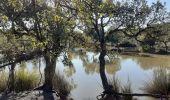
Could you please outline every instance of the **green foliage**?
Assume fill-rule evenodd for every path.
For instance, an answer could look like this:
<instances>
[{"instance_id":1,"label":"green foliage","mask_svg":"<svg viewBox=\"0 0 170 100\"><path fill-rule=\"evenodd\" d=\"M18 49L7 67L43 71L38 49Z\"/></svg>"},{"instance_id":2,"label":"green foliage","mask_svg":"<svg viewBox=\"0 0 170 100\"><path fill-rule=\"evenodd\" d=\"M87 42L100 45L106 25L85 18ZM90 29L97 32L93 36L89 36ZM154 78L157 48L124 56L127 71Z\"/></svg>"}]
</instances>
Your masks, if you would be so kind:
<instances>
[{"instance_id":1,"label":"green foliage","mask_svg":"<svg viewBox=\"0 0 170 100\"><path fill-rule=\"evenodd\" d=\"M107 21L110 22L108 19L112 17L113 15L113 13L111 13L115 10L115 6L114 3L102 2L104 1L96 0L73 0L73 6L77 9L78 9L77 13L78 17L78 19L80 23L77 27L85 33L89 35L92 39L93 41L93 39L99 41L99 39L104 38L104 36L105 32L101 31L105 28L104 27L108 26L108 25Z\"/></svg>"},{"instance_id":2,"label":"green foliage","mask_svg":"<svg viewBox=\"0 0 170 100\"><path fill-rule=\"evenodd\" d=\"M51 5L55 1L37 0L2 0L0 3L0 8L2 8L0 11L0 19L2 19L2 23L0 20L0 26L2 26L1 30L0 28L0 33L3 37L3 39L0 46L1 46L0 50L2 54L2 59L1 64L3 64L11 62L15 62L15 61L19 56L17 55L29 54L35 51L39 51L45 53L44 50L50 51L50 56L57 56L63 51L64 51L67 46L69 39L72 38L70 34L72 34L75 27L76 19L75 21L74 17L68 8L63 9L63 7L64 6L58 5L63 3L63 1L57 1L55 6ZM40 53L35 55L37 57L45 55Z\"/></svg>"},{"instance_id":3,"label":"green foliage","mask_svg":"<svg viewBox=\"0 0 170 100\"><path fill-rule=\"evenodd\" d=\"M128 41L125 41L120 44L119 43L119 47L136 47L136 45Z\"/></svg>"},{"instance_id":4,"label":"green foliage","mask_svg":"<svg viewBox=\"0 0 170 100\"><path fill-rule=\"evenodd\" d=\"M111 33L107 35L106 36L106 41L108 42L115 43L113 44L121 43L123 41L124 37L124 35L120 32L114 32L116 33ZM108 30L108 32L109 32L109 31Z\"/></svg>"}]
</instances>

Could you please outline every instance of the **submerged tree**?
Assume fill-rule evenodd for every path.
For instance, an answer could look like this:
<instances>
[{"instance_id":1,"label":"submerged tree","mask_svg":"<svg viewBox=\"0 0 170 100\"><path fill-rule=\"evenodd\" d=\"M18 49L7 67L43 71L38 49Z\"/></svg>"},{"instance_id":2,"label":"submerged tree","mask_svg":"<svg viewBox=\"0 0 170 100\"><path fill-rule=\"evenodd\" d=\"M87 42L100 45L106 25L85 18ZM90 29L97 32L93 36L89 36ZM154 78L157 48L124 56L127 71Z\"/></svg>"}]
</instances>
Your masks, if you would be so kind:
<instances>
[{"instance_id":1,"label":"submerged tree","mask_svg":"<svg viewBox=\"0 0 170 100\"><path fill-rule=\"evenodd\" d=\"M131 1L127 0L123 2L118 1L106 0L107 1L101 0L73 0L73 2L74 8L78 9L77 12L78 14L77 21L79 25L77 26L79 30L80 30L92 37L95 42L93 43L99 44L100 50L100 54L99 58L100 62L100 74L102 81L104 89L107 90L109 86L107 80L105 73L105 55L107 54L106 45L106 40L108 37L120 32L122 32L126 37L135 38L138 42L144 42L140 39L143 38L145 32L156 27L153 26L155 25L166 22L169 17L169 13L166 11L165 7L162 3L158 1L150 6L148 5L146 0L133 0ZM109 29L109 32L106 31Z\"/></svg>"},{"instance_id":2,"label":"submerged tree","mask_svg":"<svg viewBox=\"0 0 170 100\"><path fill-rule=\"evenodd\" d=\"M99 43L100 51L99 62L100 60L100 75L102 80L103 88L106 90L110 89L109 88L108 82L105 73L105 56L107 51L106 48L106 39L105 41L106 31L105 32L106 27L110 24L110 21L112 17L112 13L115 9L115 5L113 3L109 2L104 2L100 0L73 0L73 4L76 9L78 9L77 14L78 12L78 18L77 20L79 24L78 26L79 30L80 30L90 35L95 41L95 43Z\"/></svg>"}]
</instances>

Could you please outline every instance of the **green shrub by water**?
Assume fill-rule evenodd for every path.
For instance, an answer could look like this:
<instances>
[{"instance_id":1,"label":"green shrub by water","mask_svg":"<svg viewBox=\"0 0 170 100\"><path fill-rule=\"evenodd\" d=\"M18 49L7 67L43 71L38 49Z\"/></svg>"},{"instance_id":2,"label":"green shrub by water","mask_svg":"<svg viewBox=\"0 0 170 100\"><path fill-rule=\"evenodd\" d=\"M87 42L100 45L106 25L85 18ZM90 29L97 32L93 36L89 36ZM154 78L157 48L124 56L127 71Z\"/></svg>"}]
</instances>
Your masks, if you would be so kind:
<instances>
[{"instance_id":1,"label":"green shrub by water","mask_svg":"<svg viewBox=\"0 0 170 100\"><path fill-rule=\"evenodd\" d=\"M37 72L35 71L30 71L30 73L27 69L23 68L19 68L15 73L15 78L14 87L14 91L17 92L30 90L36 87L39 81L39 76ZM8 79L8 74L10 73L3 71L0 73L1 80L0 78L0 92L4 92L5 89L7 89Z\"/></svg>"},{"instance_id":2,"label":"green shrub by water","mask_svg":"<svg viewBox=\"0 0 170 100\"><path fill-rule=\"evenodd\" d=\"M2 92L6 90L7 84L8 76L5 71L1 71L0 74L0 79L1 77L0 82L0 92Z\"/></svg>"},{"instance_id":3,"label":"green shrub by water","mask_svg":"<svg viewBox=\"0 0 170 100\"><path fill-rule=\"evenodd\" d=\"M159 68L154 71L153 78L150 82L146 82L143 89L144 91L145 92L153 94L157 94L168 95L169 92L170 94L170 75L167 70L168 69L163 68Z\"/></svg>"},{"instance_id":4,"label":"green shrub by water","mask_svg":"<svg viewBox=\"0 0 170 100\"><path fill-rule=\"evenodd\" d=\"M132 90L130 81L128 81L126 85L121 85L121 83L119 79L117 77L113 76L113 78L109 80L109 85L112 85L112 90L117 93L132 93ZM120 95L114 97L116 98L114 99L119 100L133 100L133 97L131 96L118 96Z\"/></svg>"},{"instance_id":5,"label":"green shrub by water","mask_svg":"<svg viewBox=\"0 0 170 100\"><path fill-rule=\"evenodd\" d=\"M30 71L30 72L26 69L24 68L22 68L18 70L15 76L15 87L14 87L16 92L24 91L33 89L34 88L38 85L39 80L39 76L37 72L35 71Z\"/></svg>"}]
</instances>

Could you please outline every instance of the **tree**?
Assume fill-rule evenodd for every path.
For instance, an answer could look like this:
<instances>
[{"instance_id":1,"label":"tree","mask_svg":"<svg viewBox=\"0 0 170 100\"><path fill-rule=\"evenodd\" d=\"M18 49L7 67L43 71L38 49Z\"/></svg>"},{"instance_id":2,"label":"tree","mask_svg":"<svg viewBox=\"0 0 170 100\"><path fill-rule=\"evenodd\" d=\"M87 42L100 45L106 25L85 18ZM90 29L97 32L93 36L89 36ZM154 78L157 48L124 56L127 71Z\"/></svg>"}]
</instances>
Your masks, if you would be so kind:
<instances>
[{"instance_id":1,"label":"tree","mask_svg":"<svg viewBox=\"0 0 170 100\"><path fill-rule=\"evenodd\" d=\"M163 23L163 24L158 26L157 30L155 30L157 33L157 39L158 37L157 42L161 44L162 42L164 45L165 49L165 53L168 53L168 44L170 41L170 31L169 27L170 29L170 24L168 23Z\"/></svg>"},{"instance_id":2,"label":"tree","mask_svg":"<svg viewBox=\"0 0 170 100\"><path fill-rule=\"evenodd\" d=\"M107 90L109 89L109 85L105 74L105 56L107 52L106 47L106 30L105 30L107 26L109 26L110 23L113 15L112 13L115 9L115 5L111 2L104 2L101 0L73 0L74 8L78 9L77 13L78 13L77 21L79 22L78 28L85 33L89 34L95 41L95 43L99 43L100 51L99 62L100 60L100 74L103 86L104 89Z\"/></svg>"},{"instance_id":3,"label":"tree","mask_svg":"<svg viewBox=\"0 0 170 100\"><path fill-rule=\"evenodd\" d=\"M122 20L119 22L123 24L123 29L121 30L126 36L131 37L136 39L137 41L142 42L141 40L141 36L151 29L152 29L156 28L154 26L161 23L166 23L168 21L169 17L169 12L166 11L165 5L164 5L159 1L158 1L150 6L148 5L146 0L134 0L130 1L127 1L119 8L117 13L119 13L118 15Z\"/></svg>"},{"instance_id":4,"label":"tree","mask_svg":"<svg viewBox=\"0 0 170 100\"><path fill-rule=\"evenodd\" d=\"M69 34L71 34L74 29L74 21L72 15L68 10L67 8L63 8L60 4L65 4L65 2L63 1L56 1L56 0L48 2L45 0L31 0L33 1L27 0L11 0L13 1L7 0L2 0L1 4L0 5L0 14L7 20L3 25L1 29L1 34L5 34L9 31L10 31L9 35L14 35L18 37L19 39L23 39L24 38L31 41L24 41L31 44L29 49L29 45L26 46L27 50L24 50L24 53L22 52L15 54L16 59L11 59L10 63L5 65L4 66L15 63L18 63L27 60L31 60L37 57L44 57L46 63L45 72L44 77L45 75L45 80L44 85L40 88L46 91L51 91L53 86L52 81L55 71L56 64L56 60L59 55L65 47L66 45L66 41L68 38ZM22 45L18 47L22 47L24 45ZM56 5L51 5L53 3Z\"/></svg>"},{"instance_id":5,"label":"tree","mask_svg":"<svg viewBox=\"0 0 170 100\"><path fill-rule=\"evenodd\" d=\"M165 8L165 5L158 1L150 6L148 5L146 0L133 0L131 1L127 0L124 2L117 1L117 2L110 0L112 1L94 0L73 0L73 2L74 8L78 9L77 14L78 12L78 17L77 22L78 20L79 24L78 28L84 32L85 33L90 34L90 35L95 41L95 43L99 43L100 50L100 54L99 58L100 62L100 74L102 81L104 89L107 90L109 86L107 80L105 73L105 60L104 58L107 52L106 47L106 36L108 36L113 33L113 35L117 32L122 32L126 37L135 38L137 41L142 42L140 38L145 32L153 28L153 25L160 23L166 22L166 21L169 17L169 15ZM105 32L109 29L109 32Z\"/></svg>"},{"instance_id":6,"label":"tree","mask_svg":"<svg viewBox=\"0 0 170 100\"><path fill-rule=\"evenodd\" d=\"M106 36L106 40L107 42L111 42L112 44L116 44L117 45L123 41L125 37L124 34L123 34L120 32L116 32L113 34L109 34ZM109 29L108 32L110 32Z\"/></svg>"}]
</instances>

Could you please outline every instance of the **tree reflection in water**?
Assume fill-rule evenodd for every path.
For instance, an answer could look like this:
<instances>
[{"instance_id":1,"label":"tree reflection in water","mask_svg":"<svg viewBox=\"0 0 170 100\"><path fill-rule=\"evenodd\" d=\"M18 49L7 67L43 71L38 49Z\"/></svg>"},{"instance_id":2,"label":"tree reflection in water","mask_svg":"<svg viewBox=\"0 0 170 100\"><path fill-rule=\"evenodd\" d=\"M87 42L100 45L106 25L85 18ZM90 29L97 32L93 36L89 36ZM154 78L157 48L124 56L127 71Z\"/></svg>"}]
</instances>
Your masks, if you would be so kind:
<instances>
[{"instance_id":1,"label":"tree reflection in water","mask_svg":"<svg viewBox=\"0 0 170 100\"><path fill-rule=\"evenodd\" d=\"M169 56L161 55L151 55L147 57L141 56L133 56L121 55L121 59L123 60L127 59L131 59L135 62L139 64L142 69L146 70L151 69L157 67L163 66L169 68L170 68L170 57Z\"/></svg>"},{"instance_id":2,"label":"tree reflection in water","mask_svg":"<svg viewBox=\"0 0 170 100\"><path fill-rule=\"evenodd\" d=\"M68 79L71 84L74 88L71 88L71 93L76 93L75 96L78 92L80 98L73 96L73 98L80 99L86 96L82 96L85 95L88 97L92 98L96 96L100 91L102 92L101 86L97 83L101 83L99 72L99 61L98 59L99 53L95 52L78 51L74 52L70 52L67 54L68 58L72 61L73 65L74 66L70 66L62 64L62 59L57 61L63 65L61 66L57 64L57 69L61 70L61 74ZM143 81L148 79L148 76L152 77L153 72L152 74L153 69L157 68L157 66L164 66L168 68L170 68L170 61L169 63L170 58L167 56L154 55L150 57L136 56L119 55L119 57L112 60L108 60L106 56L107 61L105 70L108 77L112 77L114 75L118 75L119 78L123 86L126 85L126 79L125 75L129 75L129 77L132 83L132 89L136 91L133 92L138 92L135 87L140 88L137 84L143 85ZM29 70L34 70L38 69L37 65L38 65L36 61L35 62L34 61L30 67L30 62L26 63L26 66L25 64L21 64L22 67L28 67ZM87 89L83 87L86 85L91 85L90 89ZM149 75L145 77L145 74ZM44 66L43 62L41 65ZM91 92L97 92L95 93L91 94L93 93ZM43 69L43 67L40 68Z\"/></svg>"},{"instance_id":3,"label":"tree reflection in water","mask_svg":"<svg viewBox=\"0 0 170 100\"><path fill-rule=\"evenodd\" d=\"M75 53L75 52L69 53L69 55L73 58L71 59L76 59L74 58L79 57L79 59L81 59L83 63L83 66L85 69L86 74L89 74L87 75L91 74L91 75L95 73L99 73L99 61L98 59L99 53L87 52L79 52L81 51ZM107 74L111 74L111 75L115 73L119 70L120 70L121 66L120 68L120 59L117 58L109 59L107 56L106 61L106 65L105 69L106 67L106 72ZM68 68L68 70L67 69L68 73L71 71L68 71L69 69L73 72L74 70L74 68Z\"/></svg>"}]
</instances>

